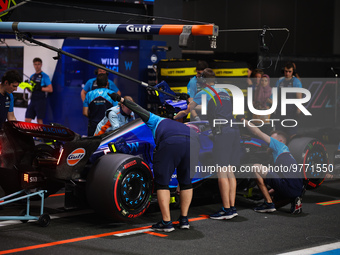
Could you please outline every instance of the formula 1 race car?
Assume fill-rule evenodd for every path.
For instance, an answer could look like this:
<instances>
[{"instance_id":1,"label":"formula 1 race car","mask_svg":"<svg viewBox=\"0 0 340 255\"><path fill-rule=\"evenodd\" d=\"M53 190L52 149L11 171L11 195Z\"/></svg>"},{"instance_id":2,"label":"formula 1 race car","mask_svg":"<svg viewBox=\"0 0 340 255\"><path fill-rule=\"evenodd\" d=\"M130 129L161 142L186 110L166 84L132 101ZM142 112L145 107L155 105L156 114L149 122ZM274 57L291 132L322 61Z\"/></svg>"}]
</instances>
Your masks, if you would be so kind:
<instances>
[{"instance_id":1,"label":"formula 1 race car","mask_svg":"<svg viewBox=\"0 0 340 255\"><path fill-rule=\"evenodd\" d=\"M64 126L54 124L47 125L14 121L5 122L0 138L0 184L7 195L20 190L47 190L46 197L57 192L65 187L65 208L73 208L87 204L98 212L109 218L121 220L139 217L147 210L154 196L153 185L152 160L155 147L154 139L150 130L139 118L115 130L99 136L89 137L82 137ZM299 163L312 166L319 164L328 164L328 156L323 144L312 138L295 138L289 145L290 149ZM247 136L241 137L242 164L265 163L270 161L267 152L267 144L261 140ZM200 131L197 124L208 124L189 122L188 125L200 134L201 146L200 158L201 164L210 164L212 143L210 137L211 130ZM322 184L326 172L322 171L309 171L303 169L308 185L314 188ZM194 188L210 177L211 173L196 173L193 179ZM130 149L124 153L117 153L117 142L123 138ZM36 142L37 137L53 140L52 145ZM178 186L175 173L169 185L173 190Z\"/></svg>"}]
</instances>

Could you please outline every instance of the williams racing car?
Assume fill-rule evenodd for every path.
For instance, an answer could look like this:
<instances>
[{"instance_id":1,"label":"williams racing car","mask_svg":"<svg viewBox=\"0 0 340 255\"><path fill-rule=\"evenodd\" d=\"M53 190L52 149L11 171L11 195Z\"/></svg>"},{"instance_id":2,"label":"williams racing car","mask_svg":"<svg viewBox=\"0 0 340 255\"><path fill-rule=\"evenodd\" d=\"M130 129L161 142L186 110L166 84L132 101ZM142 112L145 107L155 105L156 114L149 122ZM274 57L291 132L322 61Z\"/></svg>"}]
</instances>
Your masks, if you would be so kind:
<instances>
[{"instance_id":1,"label":"williams racing car","mask_svg":"<svg viewBox=\"0 0 340 255\"><path fill-rule=\"evenodd\" d=\"M61 189L65 188L65 208L71 208L88 205L106 217L120 220L131 219L141 216L148 208L151 202L154 201L152 161L155 144L150 130L141 119L137 119L115 130L99 136L87 137L82 137L66 127L55 124L48 125L13 121L5 122L0 137L0 185L7 195L20 190L47 190L46 197L57 192ZM299 163L306 165L328 164L328 156L323 144L316 139L303 137L292 140L289 146L292 153ZM264 141L248 136L241 136L241 163L245 165L256 163L268 163L270 159L267 152L268 145ZM200 158L200 165L209 165L211 157L212 142L210 138L211 130L201 131L202 124L208 126L206 122L202 123L189 122L188 125L200 134L201 149ZM323 181L326 173L322 171L307 171L303 169L309 187L314 188L320 185ZM211 174L196 173L192 181L195 187L209 178ZM177 184L175 173L170 183L172 190L176 190ZM37 143L37 138L52 140L52 146L45 143Z\"/></svg>"}]
</instances>

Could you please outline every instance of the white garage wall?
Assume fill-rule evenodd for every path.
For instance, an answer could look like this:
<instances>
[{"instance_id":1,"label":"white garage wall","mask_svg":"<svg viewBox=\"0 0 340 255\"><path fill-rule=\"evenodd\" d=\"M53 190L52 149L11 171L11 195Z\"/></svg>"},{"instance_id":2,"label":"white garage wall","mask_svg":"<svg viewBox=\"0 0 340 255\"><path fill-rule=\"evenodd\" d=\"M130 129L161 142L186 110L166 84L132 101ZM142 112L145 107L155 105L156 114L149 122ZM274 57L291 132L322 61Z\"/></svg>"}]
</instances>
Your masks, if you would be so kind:
<instances>
[{"instance_id":1,"label":"white garage wall","mask_svg":"<svg viewBox=\"0 0 340 255\"><path fill-rule=\"evenodd\" d=\"M57 62L57 60L52 59L58 54L53 51L40 46L30 46L18 41L14 39L6 39L5 42L9 47L20 46L24 46L23 65L23 71L27 76L31 76L35 71L33 65L33 58L37 57L41 58L43 62L42 70L49 75L49 76L52 81ZM65 39L39 39L39 41L57 48L61 48ZM24 108L20 108L14 107L14 113L18 121L24 121L26 109ZM18 92L23 92L23 90L18 87ZM27 77L23 76L23 80L27 80ZM36 123L36 120L32 121Z\"/></svg>"}]
</instances>

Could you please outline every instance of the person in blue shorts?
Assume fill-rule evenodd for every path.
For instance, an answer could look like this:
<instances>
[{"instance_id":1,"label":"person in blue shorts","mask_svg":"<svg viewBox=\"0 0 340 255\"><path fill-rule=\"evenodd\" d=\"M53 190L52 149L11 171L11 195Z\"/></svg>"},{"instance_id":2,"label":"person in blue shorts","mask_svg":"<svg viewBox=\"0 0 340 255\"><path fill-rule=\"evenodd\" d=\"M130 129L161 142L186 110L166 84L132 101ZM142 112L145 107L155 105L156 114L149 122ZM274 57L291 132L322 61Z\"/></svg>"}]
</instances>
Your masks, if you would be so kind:
<instances>
[{"instance_id":1,"label":"person in blue shorts","mask_svg":"<svg viewBox=\"0 0 340 255\"><path fill-rule=\"evenodd\" d=\"M22 79L19 74L16 70L10 70L5 73L2 78L0 88L0 128L2 128L3 124L6 120L6 119L10 121L14 120L15 122L16 118L13 111L14 103L14 99L12 93L17 90L17 88Z\"/></svg>"},{"instance_id":2,"label":"person in blue shorts","mask_svg":"<svg viewBox=\"0 0 340 255\"><path fill-rule=\"evenodd\" d=\"M253 209L257 212L272 212L276 211L275 205L273 201L272 197L267 188L267 184L274 190L274 194L273 198L279 203L287 200L291 202L291 208L290 210L292 214L298 214L302 212L302 196L304 192L304 183L303 172L293 170L299 169L296 161L285 144L288 142L288 137L283 131L273 131L270 136L264 133L258 128L252 125L245 119L239 118L239 119L244 120L246 127L255 135L269 144L269 148L271 149L274 160L274 165L270 168L266 166L257 164L253 168L255 173L257 184L263 195L265 202L260 206Z\"/></svg>"},{"instance_id":3,"label":"person in blue shorts","mask_svg":"<svg viewBox=\"0 0 340 255\"><path fill-rule=\"evenodd\" d=\"M98 124L96 130L94 134L95 136L103 134L110 131L114 130L135 119L134 113L128 108L124 105L120 103L119 104L118 106L114 106L110 108L105 112L105 116ZM129 96L126 96L123 98L129 100L133 102L135 101Z\"/></svg>"},{"instance_id":4,"label":"person in blue shorts","mask_svg":"<svg viewBox=\"0 0 340 255\"><path fill-rule=\"evenodd\" d=\"M141 118L151 130L156 144L156 151L153 157L153 165L154 181L157 192L157 197L162 216L162 220L151 227L158 231L170 232L174 230L170 213L170 196L169 183L172 175L175 169L177 170L177 178L180 188L180 206L181 214L179 218L179 227L182 229L189 229L188 212L192 198L193 193L191 181L190 171L194 166L199 153L200 148L197 133L192 131L189 127L182 123L173 120L160 117L144 109L134 102L125 99L116 93L110 95L113 100L120 102L127 107L140 116ZM189 164L192 157L194 164Z\"/></svg>"},{"instance_id":5,"label":"person in blue shorts","mask_svg":"<svg viewBox=\"0 0 340 255\"><path fill-rule=\"evenodd\" d=\"M231 127L227 125L214 125L214 119L224 119L229 121L234 118L232 114L232 105L231 98L227 91L224 89L215 88L215 74L212 69L206 67L198 81L199 86L202 90L196 94L193 100L190 104L191 110L191 117L197 121L201 121L196 109L202 104L202 95L206 95L208 103L206 116L213 134L213 159L215 164L221 167L221 171L218 172L218 183L222 200L222 208L217 212L210 215L210 219L230 219L238 215L235 207L236 191L236 180L234 175L231 171L231 166L239 166L240 162L239 148L240 146L240 136L238 126ZM202 132L206 127L199 127Z\"/></svg>"},{"instance_id":6,"label":"person in blue shorts","mask_svg":"<svg viewBox=\"0 0 340 255\"><path fill-rule=\"evenodd\" d=\"M88 125L88 136L93 136L98 124L103 118L105 115L106 110L112 107L117 105L117 102L113 101L108 94L112 93L114 92L107 88L107 83L108 79L106 74L99 74L97 77L98 88L87 93L85 99L83 103L83 115L89 118Z\"/></svg>"},{"instance_id":7,"label":"person in blue shorts","mask_svg":"<svg viewBox=\"0 0 340 255\"><path fill-rule=\"evenodd\" d=\"M220 171L218 171L218 184L222 201L222 208L217 212L210 215L211 219L223 220L224 219L231 219L238 215L235 205L237 184L236 179L231 167L240 167L240 133L237 125L231 126L227 124L218 124L214 123L214 120L219 119L227 120L229 124L234 118L232 113L233 109L230 95L225 90L220 92L208 101L207 112L208 119L213 135L213 155L214 163L220 167Z\"/></svg>"},{"instance_id":8,"label":"person in blue shorts","mask_svg":"<svg viewBox=\"0 0 340 255\"><path fill-rule=\"evenodd\" d=\"M98 85L96 79L98 78L96 77L89 79L86 83L84 87L81 91L81 98L84 103L84 101L88 92L98 88ZM114 92L119 94L120 95L122 94L116 85L112 80L108 79L108 88ZM103 69L97 68L95 71L95 75L97 76L100 74L106 74L108 77L108 72ZM105 67L105 65L101 65L104 67Z\"/></svg>"},{"instance_id":9,"label":"person in blue shorts","mask_svg":"<svg viewBox=\"0 0 340 255\"><path fill-rule=\"evenodd\" d=\"M35 74L31 75L30 80L35 84L33 88L30 104L28 105L25 116L25 122L31 122L37 116L37 123L42 124L45 117L47 105L46 97L46 93L52 93L53 89L50 78L46 73L42 71L42 60L39 58L34 58L33 63L35 70Z\"/></svg>"}]
</instances>

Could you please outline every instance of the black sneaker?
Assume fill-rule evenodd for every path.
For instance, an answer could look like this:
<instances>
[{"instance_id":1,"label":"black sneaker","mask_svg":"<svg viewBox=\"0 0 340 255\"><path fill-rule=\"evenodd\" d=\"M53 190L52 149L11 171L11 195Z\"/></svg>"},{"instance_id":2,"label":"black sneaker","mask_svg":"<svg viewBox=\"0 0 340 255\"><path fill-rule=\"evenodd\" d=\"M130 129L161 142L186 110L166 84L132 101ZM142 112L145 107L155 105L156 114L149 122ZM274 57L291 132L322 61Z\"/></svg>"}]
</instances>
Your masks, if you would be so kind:
<instances>
[{"instance_id":1,"label":"black sneaker","mask_svg":"<svg viewBox=\"0 0 340 255\"><path fill-rule=\"evenodd\" d=\"M302 211L302 198L300 197L296 197L296 198L292 200L291 204L291 208L290 210L291 214L300 214Z\"/></svg>"},{"instance_id":2,"label":"black sneaker","mask_svg":"<svg viewBox=\"0 0 340 255\"><path fill-rule=\"evenodd\" d=\"M182 229L189 229L190 227L189 223L188 218L187 216L180 216L178 220L179 222L179 228Z\"/></svg>"},{"instance_id":3,"label":"black sneaker","mask_svg":"<svg viewBox=\"0 0 340 255\"><path fill-rule=\"evenodd\" d=\"M259 206L254 208L254 211L259 212L272 212L276 211L276 209L274 203L270 203L264 202L263 204Z\"/></svg>"},{"instance_id":4,"label":"black sneaker","mask_svg":"<svg viewBox=\"0 0 340 255\"><path fill-rule=\"evenodd\" d=\"M232 206L229 208L231 209L234 216L234 217L237 216L238 216L238 215L236 207Z\"/></svg>"},{"instance_id":5,"label":"black sneaker","mask_svg":"<svg viewBox=\"0 0 340 255\"><path fill-rule=\"evenodd\" d=\"M233 214L233 212L230 208L226 209L223 207L222 206L221 210L215 213L210 215L210 218L213 219L221 220L226 219L230 219L236 216L236 215Z\"/></svg>"},{"instance_id":6,"label":"black sneaker","mask_svg":"<svg viewBox=\"0 0 340 255\"><path fill-rule=\"evenodd\" d=\"M174 231L176 229L173 226L172 222L170 221L166 223L163 220L157 223L152 225L152 229L157 231L170 232Z\"/></svg>"}]
</instances>

